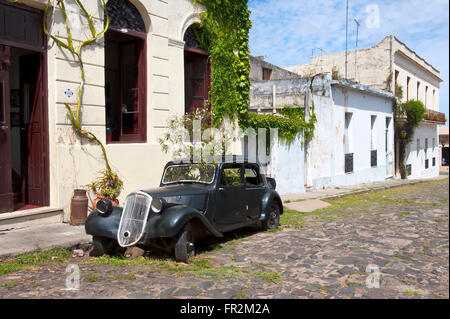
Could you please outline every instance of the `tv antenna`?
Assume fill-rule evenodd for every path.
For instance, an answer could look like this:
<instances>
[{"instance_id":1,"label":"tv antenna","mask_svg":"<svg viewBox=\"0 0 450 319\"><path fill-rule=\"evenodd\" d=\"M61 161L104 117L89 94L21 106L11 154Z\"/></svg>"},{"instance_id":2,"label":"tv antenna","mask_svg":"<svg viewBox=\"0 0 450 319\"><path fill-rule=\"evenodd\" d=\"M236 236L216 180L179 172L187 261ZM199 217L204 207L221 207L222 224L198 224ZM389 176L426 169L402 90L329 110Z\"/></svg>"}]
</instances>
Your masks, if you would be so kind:
<instances>
[{"instance_id":1,"label":"tv antenna","mask_svg":"<svg viewBox=\"0 0 450 319\"><path fill-rule=\"evenodd\" d=\"M354 18L354 20L356 24L356 42L355 59L355 81L359 81L357 79L357 60L358 44L358 40L359 30L360 24L356 18Z\"/></svg>"}]
</instances>

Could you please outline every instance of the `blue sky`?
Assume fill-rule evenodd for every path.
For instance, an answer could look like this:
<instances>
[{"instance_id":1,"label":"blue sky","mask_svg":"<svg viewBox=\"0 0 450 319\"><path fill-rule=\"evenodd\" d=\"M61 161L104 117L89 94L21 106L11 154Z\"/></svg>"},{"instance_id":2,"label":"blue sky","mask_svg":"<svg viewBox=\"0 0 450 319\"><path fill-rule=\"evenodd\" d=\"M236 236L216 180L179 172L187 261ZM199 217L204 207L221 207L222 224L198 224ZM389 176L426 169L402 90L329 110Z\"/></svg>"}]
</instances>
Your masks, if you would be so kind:
<instances>
[{"instance_id":1,"label":"blue sky","mask_svg":"<svg viewBox=\"0 0 450 319\"><path fill-rule=\"evenodd\" d=\"M250 45L251 55L258 56L265 56L266 61L281 66L285 66L308 63L313 49L316 53L320 47L326 53L331 53L345 51L345 26L346 0L249 0L248 5L251 12L251 18L253 26L250 32ZM387 35L394 35L441 72L442 83L440 89L440 111L446 114L446 118L449 119L449 0L390 0L349 0L349 35L348 46L350 51L355 48L356 30L355 17L360 23L358 48L367 48L379 42ZM376 20L376 9L380 19Z\"/></svg>"}]
</instances>

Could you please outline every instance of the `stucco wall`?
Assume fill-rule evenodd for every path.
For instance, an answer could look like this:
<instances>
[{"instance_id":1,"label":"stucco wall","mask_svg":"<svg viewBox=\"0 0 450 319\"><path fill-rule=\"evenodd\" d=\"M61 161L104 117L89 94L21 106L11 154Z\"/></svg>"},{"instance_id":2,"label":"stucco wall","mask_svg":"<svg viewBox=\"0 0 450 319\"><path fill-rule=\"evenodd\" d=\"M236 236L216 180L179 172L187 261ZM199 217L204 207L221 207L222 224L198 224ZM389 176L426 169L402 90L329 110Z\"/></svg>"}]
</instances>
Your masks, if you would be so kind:
<instances>
[{"instance_id":1,"label":"stucco wall","mask_svg":"<svg viewBox=\"0 0 450 319\"><path fill-rule=\"evenodd\" d=\"M184 46L183 37L185 30L193 23L200 20L201 8L189 0L166 1L158 0L130 0L140 12L147 29L147 143L107 144L106 148L112 168L116 170L124 182L124 189L119 199L122 203L127 194L133 190L158 186L163 167L169 157L163 153L157 141L166 130L168 120L172 115L184 113ZM90 183L98 176L98 172L105 167L100 149L97 145L85 143L81 145L71 126L63 102L76 103L75 95L69 98L63 93L69 89L76 93L80 80L80 70L72 56L49 40L48 45L48 84L50 167L50 205L63 208L65 212L65 219L68 220L70 200L74 188ZM83 127L93 132L102 142L106 143L105 112L104 40L100 39L83 50L83 59L85 63L86 79L82 113L82 121ZM72 26L72 34L76 46L90 34L86 21L80 18L80 13L74 1L68 0L66 4ZM49 31L66 42L67 34L61 11L56 8ZM83 1L87 11L93 15L98 31L103 24L103 11L98 1ZM26 0L18 2L44 10L46 1L41 0Z\"/></svg>"},{"instance_id":2,"label":"stucco wall","mask_svg":"<svg viewBox=\"0 0 450 319\"><path fill-rule=\"evenodd\" d=\"M438 133L438 129L436 124L423 122L415 129L411 143L407 147L406 165L411 165L411 174L407 179L425 178L434 177L439 175L439 169L440 161L439 156ZM427 170L425 167L425 160L429 159L429 166ZM425 150L425 139L428 139L428 146ZM432 165L432 159L435 158L435 166ZM417 141L419 138L420 144L419 148ZM433 146L433 138L435 138L434 148Z\"/></svg>"},{"instance_id":3,"label":"stucco wall","mask_svg":"<svg viewBox=\"0 0 450 319\"><path fill-rule=\"evenodd\" d=\"M263 68L266 68L272 70L270 79L273 80L284 79L297 78L298 74L294 73L262 60L256 57L250 56L251 67L250 68L250 81L259 81L263 80Z\"/></svg>"},{"instance_id":4,"label":"stucco wall","mask_svg":"<svg viewBox=\"0 0 450 319\"><path fill-rule=\"evenodd\" d=\"M394 151L393 116L392 107L393 103L392 99L355 90L351 88L333 84L332 92L333 106L333 118L331 123L322 121L318 129L328 132L330 140L331 150L327 158L310 159L314 162L327 161L331 172L321 171L311 176L311 182L315 187L347 185L380 181L392 176L393 172ZM345 112L353 113L350 127L351 143L351 149L353 153L353 173L345 173L344 130ZM371 167L371 116L376 116L374 127L374 147L377 151L377 167ZM390 119L388 127L387 148L386 153L386 118ZM331 179L324 178L327 172Z\"/></svg>"},{"instance_id":5,"label":"stucco wall","mask_svg":"<svg viewBox=\"0 0 450 319\"><path fill-rule=\"evenodd\" d=\"M300 78L289 80L254 82L251 87L251 100L252 110L256 111L265 102L270 104L274 85L277 105L281 105L284 101L303 100L302 106L314 108L317 119L314 136L309 143L303 145L301 137L297 138L289 147L282 142L272 145L270 160L269 172L277 181L277 189L281 194L285 194L305 191L304 185L310 186L314 189L371 182L383 180L393 174L394 149L392 112L393 94L346 81L332 81L330 75L324 75L314 78L311 95L310 90L311 78ZM345 112L353 113L351 128L352 132L351 149L354 154L354 169L352 173L345 173L344 130ZM370 159L371 151L371 116L376 116L374 128L374 142L377 153L377 167L371 167ZM386 154L385 147L386 117L390 118L388 129L388 151Z\"/></svg>"},{"instance_id":6,"label":"stucco wall","mask_svg":"<svg viewBox=\"0 0 450 319\"><path fill-rule=\"evenodd\" d=\"M440 72L409 48L403 43L393 36L387 36L380 42L370 48L348 51L347 58L348 62L347 67L347 78L354 81L380 89L387 89L394 93L395 83L395 71L399 71L397 83L403 86L404 98L406 101L406 77L411 77L409 99L417 99L417 81L421 83L419 95L419 99L430 109L439 111L439 89L441 80L440 77ZM331 72L334 66L337 68L340 77L345 77L345 52L337 52L339 53L326 54L312 57L309 64L291 66L285 67L285 69L299 74L303 76L310 76L317 73ZM427 98L425 98L425 89L428 85L428 91ZM388 82L388 77L392 73L392 80ZM433 89L435 92L434 103L433 100Z\"/></svg>"}]
</instances>

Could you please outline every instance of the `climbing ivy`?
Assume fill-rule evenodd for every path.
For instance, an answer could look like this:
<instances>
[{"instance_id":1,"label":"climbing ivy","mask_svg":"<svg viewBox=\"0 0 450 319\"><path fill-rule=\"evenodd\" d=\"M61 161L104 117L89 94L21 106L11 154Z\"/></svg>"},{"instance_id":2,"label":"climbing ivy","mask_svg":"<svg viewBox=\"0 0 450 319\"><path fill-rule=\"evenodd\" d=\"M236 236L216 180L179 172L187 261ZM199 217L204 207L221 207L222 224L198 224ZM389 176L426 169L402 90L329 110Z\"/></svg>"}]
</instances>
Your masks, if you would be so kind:
<instances>
[{"instance_id":1,"label":"climbing ivy","mask_svg":"<svg viewBox=\"0 0 450 319\"><path fill-rule=\"evenodd\" d=\"M407 175L405 162L406 160L406 147L412 140L415 129L419 124L423 120L425 112L425 107L421 101L415 100L409 100L404 103L396 102L394 110L395 122L394 120L395 128L395 138L399 143L399 154L400 174L402 179L405 179ZM402 137L402 133L406 135L405 137Z\"/></svg>"},{"instance_id":2,"label":"climbing ivy","mask_svg":"<svg viewBox=\"0 0 450 319\"><path fill-rule=\"evenodd\" d=\"M301 106L297 105L295 107L285 106L277 111L283 116L268 114L260 114L250 113L248 114L247 127L253 127L257 133L258 128L265 128L268 135L271 128L278 128L278 139L288 145L290 145L299 134L302 134L302 143L306 140L310 139L314 135L315 124L317 121L313 106L309 114L310 119L306 122L304 109Z\"/></svg>"},{"instance_id":3,"label":"climbing ivy","mask_svg":"<svg viewBox=\"0 0 450 319\"><path fill-rule=\"evenodd\" d=\"M211 88L209 94L209 100L214 116L214 126L219 126L224 118L228 117L233 120L237 118L241 124L248 112L250 88L249 31L251 27L250 14L247 5L247 0L193 0L202 5L207 9L203 13L203 20L197 27L195 31L197 38L201 47L209 52L209 60L211 64Z\"/></svg>"},{"instance_id":4,"label":"climbing ivy","mask_svg":"<svg viewBox=\"0 0 450 319\"><path fill-rule=\"evenodd\" d=\"M280 140L290 144L301 132L306 139L313 135L316 118L313 111L310 115L310 119L307 123L302 108L285 106L280 112L282 116L267 114L255 114L248 111L250 90L249 31L251 27L250 14L247 5L247 0L193 0L205 7L202 22L194 26L196 37L201 47L209 52L209 59L212 68L211 77L211 88L209 94L209 100L214 116L214 126L218 127L226 116L233 120L237 118L240 127L244 129L250 127L254 128L257 132L258 128L266 128L268 133L270 128L277 128Z\"/></svg>"}]
</instances>

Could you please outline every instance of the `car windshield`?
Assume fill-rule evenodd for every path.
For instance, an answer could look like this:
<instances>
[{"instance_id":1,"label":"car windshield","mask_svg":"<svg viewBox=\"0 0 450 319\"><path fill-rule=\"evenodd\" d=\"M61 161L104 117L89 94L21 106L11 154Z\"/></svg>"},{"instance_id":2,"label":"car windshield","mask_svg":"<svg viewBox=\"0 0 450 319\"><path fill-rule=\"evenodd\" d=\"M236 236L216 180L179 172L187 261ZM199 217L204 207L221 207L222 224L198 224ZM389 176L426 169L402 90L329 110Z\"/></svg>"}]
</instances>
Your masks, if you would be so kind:
<instances>
[{"instance_id":1,"label":"car windshield","mask_svg":"<svg viewBox=\"0 0 450 319\"><path fill-rule=\"evenodd\" d=\"M184 165L173 165L166 168L162 181L163 184L182 183L204 183L208 184L212 183L214 179L215 167L214 165L202 164L186 164Z\"/></svg>"}]
</instances>

